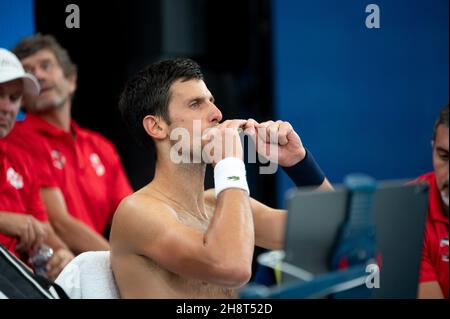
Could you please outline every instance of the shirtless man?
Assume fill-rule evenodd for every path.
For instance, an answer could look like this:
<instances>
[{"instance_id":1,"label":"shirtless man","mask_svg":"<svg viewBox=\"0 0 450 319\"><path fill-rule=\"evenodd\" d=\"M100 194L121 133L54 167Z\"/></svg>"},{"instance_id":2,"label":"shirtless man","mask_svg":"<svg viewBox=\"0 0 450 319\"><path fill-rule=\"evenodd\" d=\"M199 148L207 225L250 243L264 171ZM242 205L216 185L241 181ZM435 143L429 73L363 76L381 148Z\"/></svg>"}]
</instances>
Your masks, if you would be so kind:
<instances>
[{"instance_id":1,"label":"shirtless man","mask_svg":"<svg viewBox=\"0 0 450 319\"><path fill-rule=\"evenodd\" d=\"M122 298L236 298L236 289L247 283L250 277L254 244L269 249L282 249L284 237L285 211L272 209L250 198L245 178L245 167L242 161L243 152L239 137L239 127L247 130L250 135L260 141L258 150L264 149L270 141L265 134L255 134L255 129L277 132L277 140L272 142L278 149L278 163L282 166L294 166L305 160L307 153L299 137L288 122L272 122L258 123L253 120L229 120L221 123L222 115L204 82L199 66L189 59L175 59L154 64L141 71L129 81L121 97L120 106L124 119L142 141L156 148L156 165L155 176L152 182L122 201L114 216L110 239L112 267ZM183 128L193 136L194 120L201 121L202 140L197 146L193 140L189 141L192 159L197 147L204 149L206 144L213 145L214 153L208 159L214 167L215 190L204 191L205 163L173 163L171 156L171 150L177 141L171 140L170 133L175 129ZM323 176L317 184L321 188L332 188ZM235 143L223 143L226 138Z\"/></svg>"}]
</instances>

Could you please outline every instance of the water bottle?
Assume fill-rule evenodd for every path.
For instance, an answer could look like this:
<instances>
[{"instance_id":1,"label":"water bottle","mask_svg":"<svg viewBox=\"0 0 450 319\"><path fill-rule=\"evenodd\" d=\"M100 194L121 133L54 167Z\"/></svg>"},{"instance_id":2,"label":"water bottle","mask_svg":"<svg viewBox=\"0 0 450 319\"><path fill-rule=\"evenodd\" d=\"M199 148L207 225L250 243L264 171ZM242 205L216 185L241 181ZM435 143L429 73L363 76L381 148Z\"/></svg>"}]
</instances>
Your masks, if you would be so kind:
<instances>
[{"instance_id":1,"label":"water bottle","mask_svg":"<svg viewBox=\"0 0 450 319\"><path fill-rule=\"evenodd\" d=\"M46 273L47 272L46 267L48 261L53 255L53 249L45 245L41 245L39 248L30 255L29 262L31 264L36 275L39 275L45 277L47 276Z\"/></svg>"}]
</instances>

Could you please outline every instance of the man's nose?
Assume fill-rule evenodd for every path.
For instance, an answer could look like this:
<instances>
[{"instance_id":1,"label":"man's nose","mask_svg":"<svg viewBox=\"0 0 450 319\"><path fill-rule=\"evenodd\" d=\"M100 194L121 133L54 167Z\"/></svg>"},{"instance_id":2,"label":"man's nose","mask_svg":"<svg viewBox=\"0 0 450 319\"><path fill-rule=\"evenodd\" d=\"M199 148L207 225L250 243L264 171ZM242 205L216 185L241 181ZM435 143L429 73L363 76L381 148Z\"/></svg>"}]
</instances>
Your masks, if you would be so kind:
<instances>
[{"instance_id":1,"label":"man's nose","mask_svg":"<svg viewBox=\"0 0 450 319\"><path fill-rule=\"evenodd\" d=\"M214 122L219 123L221 122L223 116L221 112L217 106L213 103L212 104L213 109L211 113L210 122Z\"/></svg>"},{"instance_id":2,"label":"man's nose","mask_svg":"<svg viewBox=\"0 0 450 319\"><path fill-rule=\"evenodd\" d=\"M46 72L39 67L35 67L37 68L33 68L33 70L29 73L32 73L40 83L46 79Z\"/></svg>"}]
</instances>

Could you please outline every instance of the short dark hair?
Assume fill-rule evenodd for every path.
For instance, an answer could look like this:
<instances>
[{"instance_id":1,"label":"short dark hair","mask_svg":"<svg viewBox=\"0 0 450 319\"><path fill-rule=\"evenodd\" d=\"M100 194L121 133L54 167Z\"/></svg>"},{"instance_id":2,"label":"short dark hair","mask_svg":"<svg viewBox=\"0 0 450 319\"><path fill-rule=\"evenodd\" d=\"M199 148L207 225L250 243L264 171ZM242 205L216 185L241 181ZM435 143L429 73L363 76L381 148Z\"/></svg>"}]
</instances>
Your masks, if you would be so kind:
<instances>
[{"instance_id":1,"label":"short dark hair","mask_svg":"<svg viewBox=\"0 0 450 319\"><path fill-rule=\"evenodd\" d=\"M24 38L17 44L13 50L13 53L21 60L38 52L38 51L46 49L50 51L54 54L56 59L61 67L66 78L73 75L77 73L77 67L72 61L66 49L63 48L52 35L43 35L39 33L34 35Z\"/></svg>"},{"instance_id":2,"label":"short dark hair","mask_svg":"<svg viewBox=\"0 0 450 319\"><path fill-rule=\"evenodd\" d=\"M447 104L441 111L435 123L433 131L433 141L435 141L436 137L437 129L439 125L445 125L448 129L449 125L449 105Z\"/></svg>"},{"instance_id":3,"label":"short dark hair","mask_svg":"<svg viewBox=\"0 0 450 319\"><path fill-rule=\"evenodd\" d=\"M147 134L143 126L143 119L148 115L153 115L162 117L169 125L171 121L169 117L168 107L171 96L170 88L173 83L178 80L187 81L192 79L203 80L203 75L198 64L193 60L186 58L175 58L154 63L148 66L133 76L126 84L120 97L119 104L119 108L123 119L130 128L133 134L143 146L154 146L154 142Z\"/></svg>"}]
</instances>

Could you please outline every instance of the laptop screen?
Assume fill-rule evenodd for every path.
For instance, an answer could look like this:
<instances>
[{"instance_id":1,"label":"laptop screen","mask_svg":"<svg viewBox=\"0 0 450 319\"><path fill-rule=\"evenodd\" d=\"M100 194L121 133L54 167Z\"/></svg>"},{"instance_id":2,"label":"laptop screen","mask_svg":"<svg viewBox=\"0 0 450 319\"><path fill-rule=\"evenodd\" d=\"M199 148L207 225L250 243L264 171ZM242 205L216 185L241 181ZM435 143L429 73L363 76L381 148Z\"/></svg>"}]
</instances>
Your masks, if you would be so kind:
<instances>
[{"instance_id":1,"label":"laptop screen","mask_svg":"<svg viewBox=\"0 0 450 319\"><path fill-rule=\"evenodd\" d=\"M380 182L374 195L372 211L373 220L376 230L376 242L378 254L381 258L379 288L373 288L372 298L416 298L425 219L428 201L428 188L425 184L413 185L406 185L404 181L394 181L392 182ZM315 191L311 189L297 189L289 191L287 195L288 220L286 228L285 249L286 256L284 260L314 275L322 274L330 271L329 257L340 226L345 221L347 214L347 207L348 193L345 187L339 185L335 191ZM293 279L288 276L283 276L284 283Z\"/></svg>"}]
</instances>

